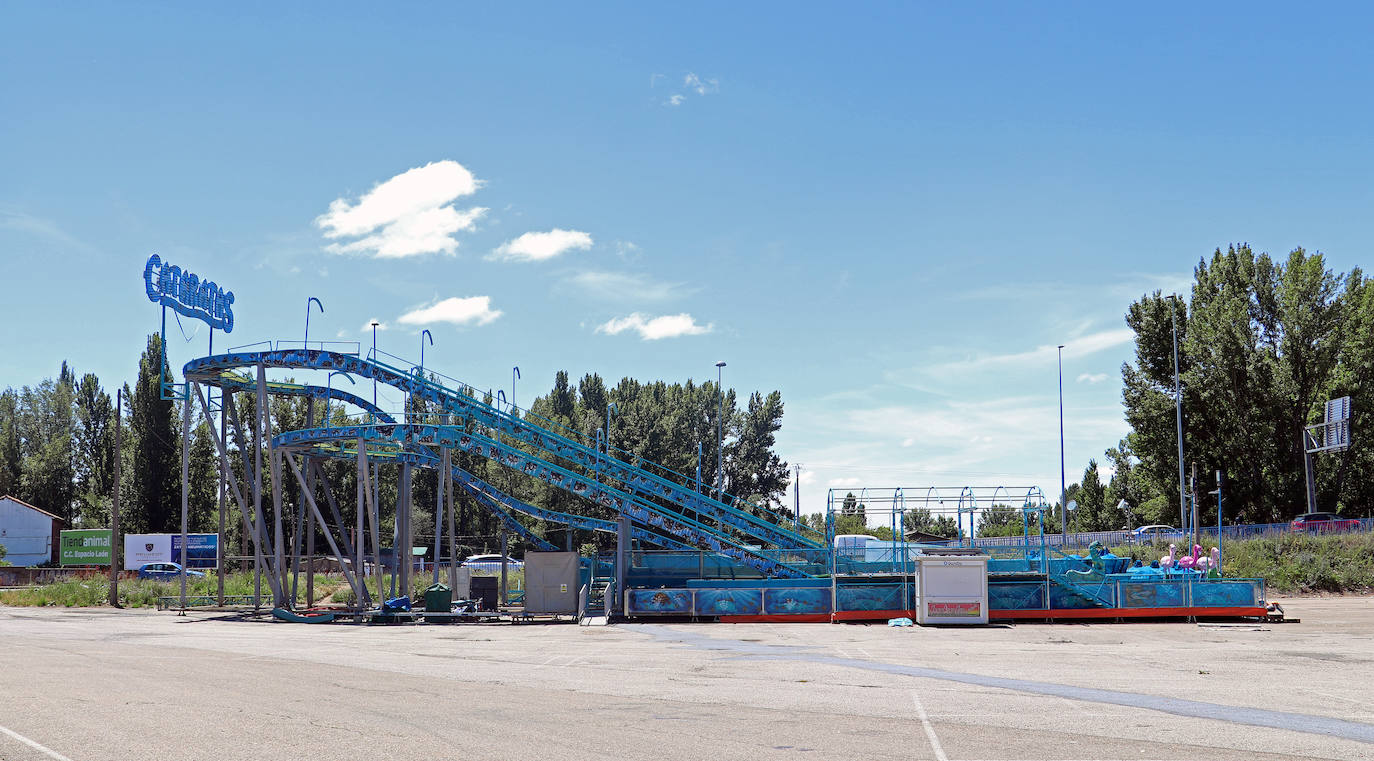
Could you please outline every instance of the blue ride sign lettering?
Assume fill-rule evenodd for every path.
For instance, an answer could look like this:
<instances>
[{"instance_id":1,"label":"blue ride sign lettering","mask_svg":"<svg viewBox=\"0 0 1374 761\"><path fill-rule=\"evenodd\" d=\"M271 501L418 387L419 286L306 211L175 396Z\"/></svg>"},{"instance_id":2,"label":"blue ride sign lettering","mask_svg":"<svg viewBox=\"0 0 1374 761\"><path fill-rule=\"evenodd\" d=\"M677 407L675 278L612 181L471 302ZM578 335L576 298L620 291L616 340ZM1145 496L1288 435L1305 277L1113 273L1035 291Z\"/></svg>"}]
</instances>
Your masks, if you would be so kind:
<instances>
[{"instance_id":1,"label":"blue ride sign lettering","mask_svg":"<svg viewBox=\"0 0 1374 761\"><path fill-rule=\"evenodd\" d=\"M233 292L227 292L212 281L200 279L196 274L186 271L175 265L163 263L157 254L153 254L146 264L144 276L147 295L150 301L161 304L183 315L204 321L212 328L221 328L226 334L232 331L234 320L232 308L235 298Z\"/></svg>"}]
</instances>

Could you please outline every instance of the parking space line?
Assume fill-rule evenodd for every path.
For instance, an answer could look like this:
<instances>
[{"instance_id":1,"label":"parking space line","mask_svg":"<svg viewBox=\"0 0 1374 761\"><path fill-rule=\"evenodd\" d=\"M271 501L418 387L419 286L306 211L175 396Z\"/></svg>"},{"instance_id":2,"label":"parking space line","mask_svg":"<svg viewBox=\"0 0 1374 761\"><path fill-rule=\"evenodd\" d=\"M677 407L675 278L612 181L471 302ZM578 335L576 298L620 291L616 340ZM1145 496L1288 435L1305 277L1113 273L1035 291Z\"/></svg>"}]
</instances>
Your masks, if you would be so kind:
<instances>
[{"instance_id":1,"label":"parking space line","mask_svg":"<svg viewBox=\"0 0 1374 761\"><path fill-rule=\"evenodd\" d=\"M925 710L915 690L911 690L911 694L917 713L935 756L936 761L949 761L948 757L945 753L941 745Z\"/></svg>"},{"instance_id":2,"label":"parking space line","mask_svg":"<svg viewBox=\"0 0 1374 761\"><path fill-rule=\"evenodd\" d=\"M70 758L42 745L37 742L26 737L3 726L0 726L0 733L7 735L24 744L40 752L57 761L73 761Z\"/></svg>"}]
</instances>

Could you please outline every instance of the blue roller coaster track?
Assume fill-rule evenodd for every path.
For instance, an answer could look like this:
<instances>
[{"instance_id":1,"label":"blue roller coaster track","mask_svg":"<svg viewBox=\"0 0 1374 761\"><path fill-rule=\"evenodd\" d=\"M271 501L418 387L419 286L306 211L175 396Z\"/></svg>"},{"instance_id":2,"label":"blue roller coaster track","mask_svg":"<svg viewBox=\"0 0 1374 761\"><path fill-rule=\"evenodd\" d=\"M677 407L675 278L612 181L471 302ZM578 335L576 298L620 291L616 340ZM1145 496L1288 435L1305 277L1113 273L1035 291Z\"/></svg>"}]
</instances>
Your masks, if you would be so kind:
<instances>
[{"instance_id":1,"label":"blue roller coaster track","mask_svg":"<svg viewBox=\"0 0 1374 761\"><path fill-rule=\"evenodd\" d=\"M373 380L407 394L411 410L421 400L431 412L407 415L400 422L372 403L342 389L287 383L266 382L263 393L332 400L356 406L368 414L361 423L282 431L271 440L274 448L311 457L355 458L361 444L369 457L428 468L443 467L436 450L460 451L480 456L631 519L635 538L672 549L716 552L769 577L802 578L828 566L828 546L822 533L791 524L771 510L721 492L703 493L692 478L633 456L622 459L578 433L543 424L533 415L523 415L512 405L493 405L481 401L471 387L451 388L416 368L408 370L348 353L303 348L238 351L199 358L184 365L186 381L237 392L257 392L257 381L246 371L272 369L335 371ZM518 500L456 466L452 474L457 485L535 546L551 550L552 545L528 530L513 517L515 512L581 529L615 532L615 522L545 509Z\"/></svg>"}]
</instances>

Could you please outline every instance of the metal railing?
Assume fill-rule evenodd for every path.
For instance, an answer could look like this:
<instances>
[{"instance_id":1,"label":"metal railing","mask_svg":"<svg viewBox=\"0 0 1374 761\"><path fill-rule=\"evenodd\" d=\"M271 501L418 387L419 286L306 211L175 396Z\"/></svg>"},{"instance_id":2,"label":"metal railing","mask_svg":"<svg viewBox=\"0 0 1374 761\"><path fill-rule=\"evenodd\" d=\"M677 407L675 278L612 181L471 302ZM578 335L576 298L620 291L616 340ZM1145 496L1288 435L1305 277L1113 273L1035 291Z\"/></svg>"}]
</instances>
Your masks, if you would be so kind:
<instances>
[{"instance_id":1,"label":"metal railing","mask_svg":"<svg viewBox=\"0 0 1374 761\"><path fill-rule=\"evenodd\" d=\"M1045 533L1044 540L1047 545L1058 547L1085 547L1096 541L1108 546L1128 544L1146 544L1156 541L1177 543L1185 540L1185 534L1182 530L1139 536L1132 531L1071 532L1066 538L1057 533ZM1223 527L1220 538L1224 541L1264 537L1291 533L1327 535L1339 533L1357 533L1374 531L1374 518L1362 518L1355 527L1337 530L1321 527L1293 530L1289 522L1269 524L1238 524ZM1011 536L981 537L971 540L975 547L1020 547L1025 541L1021 534ZM1217 539L1218 531L1216 526L1198 528L1199 539ZM951 540L942 544L954 546L959 544L958 540Z\"/></svg>"}]
</instances>

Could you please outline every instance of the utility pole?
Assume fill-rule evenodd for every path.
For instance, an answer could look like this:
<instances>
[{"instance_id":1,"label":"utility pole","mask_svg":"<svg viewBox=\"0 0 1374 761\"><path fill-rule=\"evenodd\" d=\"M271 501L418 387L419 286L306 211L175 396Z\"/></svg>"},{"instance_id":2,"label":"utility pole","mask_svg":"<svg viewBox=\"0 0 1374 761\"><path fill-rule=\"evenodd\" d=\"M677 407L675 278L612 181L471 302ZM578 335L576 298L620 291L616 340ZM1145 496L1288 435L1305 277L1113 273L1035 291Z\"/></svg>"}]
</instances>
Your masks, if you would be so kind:
<instances>
[{"instance_id":1,"label":"utility pole","mask_svg":"<svg viewBox=\"0 0 1374 761\"><path fill-rule=\"evenodd\" d=\"M717 491L717 499L723 500L723 488L724 484L723 471L723 402L724 396L722 382L722 368L726 366L726 361L718 361L715 365L718 370L718 383L717 387L718 395L718 464L715 476L715 484Z\"/></svg>"},{"instance_id":2,"label":"utility pole","mask_svg":"<svg viewBox=\"0 0 1374 761\"><path fill-rule=\"evenodd\" d=\"M1184 447L1181 405L1182 400L1180 379L1176 311L1175 307L1171 305L1171 318L1173 333L1173 355L1176 409L1176 425L1178 452L1179 484L1180 498L1181 523L1187 524L1184 463ZM1173 294L1170 298L1177 300L1177 295Z\"/></svg>"},{"instance_id":3,"label":"utility pole","mask_svg":"<svg viewBox=\"0 0 1374 761\"><path fill-rule=\"evenodd\" d=\"M122 387L116 391L116 422L114 464L114 486L111 513L111 543L110 554L111 560L109 594L109 603L112 607L119 608L118 583L121 566L121 544L119 530L120 484L121 476L122 442Z\"/></svg>"},{"instance_id":4,"label":"utility pole","mask_svg":"<svg viewBox=\"0 0 1374 761\"><path fill-rule=\"evenodd\" d=\"M1062 352L1064 345L1058 345L1058 356L1059 418L1061 453L1061 547L1067 546L1067 515L1068 511L1066 487L1065 458L1063 413ZM972 536L973 529L971 516L970 536Z\"/></svg>"},{"instance_id":5,"label":"utility pole","mask_svg":"<svg viewBox=\"0 0 1374 761\"><path fill-rule=\"evenodd\" d=\"M1218 531L1217 544L1216 546L1219 552L1222 544L1223 522L1223 472L1219 469L1215 471L1216 485L1216 490L1211 493L1216 495L1217 499L1218 522L1217 523ZM1220 573L1219 565L1216 570Z\"/></svg>"},{"instance_id":6,"label":"utility pole","mask_svg":"<svg viewBox=\"0 0 1374 761\"><path fill-rule=\"evenodd\" d=\"M794 519L795 527L799 530L801 525L800 512L800 476L802 465L798 463L794 465L795 478L794 491Z\"/></svg>"},{"instance_id":7,"label":"utility pole","mask_svg":"<svg viewBox=\"0 0 1374 761\"><path fill-rule=\"evenodd\" d=\"M1198 527L1197 483L1197 464L1193 462L1192 467L1191 487L1190 492L1192 497L1191 512L1190 510L1191 519L1190 523L1192 540L1192 545L1198 545L1200 537Z\"/></svg>"}]
</instances>

